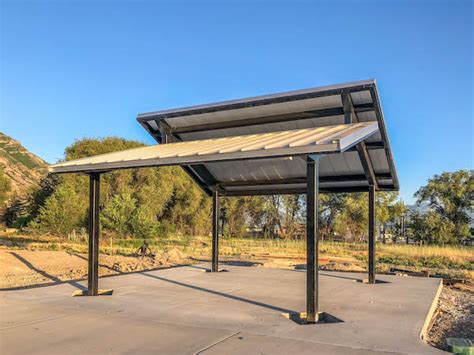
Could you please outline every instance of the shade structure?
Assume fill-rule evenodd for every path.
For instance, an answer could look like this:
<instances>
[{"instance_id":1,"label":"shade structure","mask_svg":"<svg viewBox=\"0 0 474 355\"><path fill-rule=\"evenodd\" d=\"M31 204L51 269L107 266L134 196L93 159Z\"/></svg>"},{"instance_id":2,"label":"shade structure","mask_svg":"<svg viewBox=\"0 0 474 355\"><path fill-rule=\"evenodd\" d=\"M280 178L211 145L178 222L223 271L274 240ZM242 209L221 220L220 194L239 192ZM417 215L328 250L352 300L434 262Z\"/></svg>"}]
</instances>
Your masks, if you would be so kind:
<instances>
[{"instance_id":1,"label":"shade structure","mask_svg":"<svg viewBox=\"0 0 474 355\"><path fill-rule=\"evenodd\" d=\"M322 192L347 192L368 191L370 185L375 185L377 190L395 191L400 188L389 142L375 79L248 98L189 107L138 114L137 120L159 143L180 142L286 131L291 130L335 126L346 124L377 122L379 131L368 137L360 144L349 149L341 150L339 154L326 154L320 161L320 187ZM223 192L229 195L246 195L284 193L306 193L306 164L302 159L276 160L271 158L258 161L247 160L226 162L207 161L183 166L190 176L211 196L213 186L219 183Z\"/></svg>"},{"instance_id":2,"label":"shade structure","mask_svg":"<svg viewBox=\"0 0 474 355\"><path fill-rule=\"evenodd\" d=\"M306 238L307 262L306 323L324 321L324 314L319 311L318 262L318 238L319 192L346 192L369 191L369 283L375 283L375 190L398 190L398 181L374 80L321 88L316 88L187 108L140 114L138 119L157 141L158 145L127 150L59 163L48 167L52 173L85 173L90 175L90 189L88 295L99 295L98 282L99 208L100 174L119 169L173 165L181 166L213 199L212 248L212 272L218 272L219 218L219 195L237 196L241 195L306 193L307 234Z\"/></svg>"},{"instance_id":3,"label":"shade structure","mask_svg":"<svg viewBox=\"0 0 474 355\"><path fill-rule=\"evenodd\" d=\"M217 164L224 162L247 164L252 160L254 165L270 159L276 162L284 162L298 159L305 165L305 156L309 154L331 154L345 151L378 132L378 127L376 122L361 123L292 130L276 132L245 135L232 137L216 138L184 142L170 143L132 149L64 162L50 166L50 171L54 173L62 173L81 172L88 173L127 168L172 165L191 165L203 162ZM232 188L231 180L227 187Z\"/></svg>"}]
</instances>

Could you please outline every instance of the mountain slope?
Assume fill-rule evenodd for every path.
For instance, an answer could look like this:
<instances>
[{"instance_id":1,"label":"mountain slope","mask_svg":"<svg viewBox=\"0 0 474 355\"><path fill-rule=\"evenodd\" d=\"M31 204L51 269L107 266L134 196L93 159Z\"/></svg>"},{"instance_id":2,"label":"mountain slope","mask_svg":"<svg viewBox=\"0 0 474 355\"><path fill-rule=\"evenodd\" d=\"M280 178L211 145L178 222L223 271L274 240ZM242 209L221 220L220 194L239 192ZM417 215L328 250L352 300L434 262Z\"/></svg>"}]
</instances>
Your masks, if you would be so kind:
<instances>
[{"instance_id":1,"label":"mountain slope","mask_svg":"<svg viewBox=\"0 0 474 355\"><path fill-rule=\"evenodd\" d=\"M0 165L3 166L4 173L11 182L11 190L13 193L22 194L40 181L41 177L47 173L47 163L43 160L26 149L17 141L1 132L0 133Z\"/></svg>"}]
</instances>

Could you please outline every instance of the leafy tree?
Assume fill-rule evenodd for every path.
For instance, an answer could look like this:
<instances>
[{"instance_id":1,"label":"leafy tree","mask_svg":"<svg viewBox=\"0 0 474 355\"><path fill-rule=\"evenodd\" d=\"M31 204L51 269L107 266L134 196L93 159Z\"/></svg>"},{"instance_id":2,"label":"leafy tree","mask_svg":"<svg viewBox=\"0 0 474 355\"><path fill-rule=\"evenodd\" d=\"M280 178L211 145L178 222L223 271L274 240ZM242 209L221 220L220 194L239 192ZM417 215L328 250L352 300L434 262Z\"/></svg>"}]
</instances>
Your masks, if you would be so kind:
<instances>
[{"instance_id":1,"label":"leafy tree","mask_svg":"<svg viewBox=\"0 0 474 355\"><path fill-rule=\"evenodd\" d=\"M344 209L347 202L348 194L336 193L329 193L325 194L320 194L320 220L322 239L326 238L334 234L335 224L336 218L338 214L342 213Z\"/></svg>"},{"instance_id":2,"label":"leafy tree","mask_svg":"<svg viewBox=\"0 0 474 355\"><path fill-rule=\"evenodd\" d=\"M40 207L38 215L31 224L32 227L42 232L54 234L60 236L66 235L76 229L86 226L86 221L87 201L78 192L72 184L68 183L64 183L59 186L50 197L46 199L44 206Z\"/></svg>"},{"instance_id":3,"label":"leafy tree","mask_svg":"<svg viewBox=\"0 0 474 355\"><path fill-rule=\"evenodd\" d=\"M340 235L348 235L352 240L359 241L363 241L365 236L367 235L368 225L368 212L367 193L355 193L353 194L349 194L344 202L344 207L341 213L337 215L335 229Z\"/></svg>"},{"instance_id":4,"label":"leafy tree","mask_svg":"<svg viewBox=\"0 0 474 355\"><path fill-rule=\"evenodd\" d=\"M417 204L427 203L431 210L452 223L454 227L453 230L454 238L460 240L469 236L469 224L471 219L468 213L473 211L474 191L474 175L473 171L461 170L451 173L447 172L435 176L428 180L428 184L420 188L415 194L417 200Z\"/></svg>"},{"instance_id":5,"label":"leafy tree","mask_svg":"<svg viewBox=\"0 0 474 355\"><path fill-rule=\"evenodd\" d=\"M376 207L376 221L381 228L382 238L382 242L385 243L386 241L386 237L387 225L389 222L393 222L394 217L392 213L395 211L391 208L395 202L398 194L395 192L377 192L376 195L376 199L375 203Z\"/></svg>"},{"instance_id":6,"label":"leafy tree","mask_svg":"<svg viewBox=\"0 0 474 355\"><path fill-rule=\"evenodd\" d=\"M397 239L402 235L405 221L407 220L409 210L403 201L399 201L389 206L390 220L392 228L391 233L392 231L392 243L396 243Z\"/></svg>"},{"instance_id":7,"label":"leafy tree","mask_svg":"<svg viewBox=\"0 0 474 355\"><path fill-rule=\"evenodd\" d=\"M137 206L137 200L133 198L130 194L121 194L114 196L100 213L100 221L103 228L118 234L124 236L130 233L132 229L132 222Z\"/></svg>"},{"instance_id":8,"label":"leafy tree","mask_svg":"<svg viewBox=\"0 0 474 355\"><path fill-rule=\"evenodd\" d=\"M418 212L413 212L410 219L409 226L410 233L413 240L421 244L437 244L441 245L455 243L456 241L454 234L455 225L448 219L433 211L428 211L425 215Z\"/></svg>"},{"instance_id":9,"label":"leafy tree","mask_svg":"<svg viewBox=\"0 0 474 355\"><path fill-rule=\"evenodd\" d=\"M4 167L0 164L0 209L4 205L7 199L11 189L11 183L9 178L5 175L4 171Z\"/></svg>"}]
</instances>

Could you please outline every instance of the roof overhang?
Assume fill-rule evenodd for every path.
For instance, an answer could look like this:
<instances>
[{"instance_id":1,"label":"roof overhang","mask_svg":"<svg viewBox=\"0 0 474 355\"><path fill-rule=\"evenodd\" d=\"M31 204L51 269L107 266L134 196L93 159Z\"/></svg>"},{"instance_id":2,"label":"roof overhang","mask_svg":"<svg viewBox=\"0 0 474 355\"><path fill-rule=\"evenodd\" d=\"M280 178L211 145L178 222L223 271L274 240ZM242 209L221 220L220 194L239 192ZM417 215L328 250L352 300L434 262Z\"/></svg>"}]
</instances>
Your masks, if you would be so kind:
<instances>
[{"instance_id":1,"label":"roof overhang","mask_svg":"<svg viewBox=\"0 0 474 355\"><path fill-rule=\"evenodd\" d=\"M276 165L283 162L290 162L298 159L304 163L306 155L323 155L340 153L350 149L359 143L378 132L378 127L376 122L361 123L303 129L220 138L175 143L161 144L110 153L59 163L48 167L52 173L86 173L103 172L119 169L176 165L185 166L193 166L200 163L215 164L235 163L254 164L258 165L269 161ZM263 190L255 185L256 179L244 180L234 179L229 181L219 183L219 188L229 195L243 193L242 188L251 191ZM290 179L265 180L265 184L275 189L278 185L292 184L291 190L295 190L295 185L306 184L306 181L301 181L294 178ZM322 179L322 186L331 182L327 177ZM341 182L340 178L334 182Z\"/></svg>"},{"instance_id":2,"label":"roof overhang","mask_svg":"<svg viewBox=\"0 0 474 355\"><path fill-rule=\"evenodd\" d=\"M375 184L378 190L395 191L399 189L399 184L389 142L375 80L368 80L349 83L308 89L189 107L139 114L136 120L160 143L181 142L273 132L331 126L342 124L376 122L378 127L378 131L352 147L337 154L329 154L321 159L320 173L322 181L327 181L326 191L340 192L367 191L369 184ZM227 194L244 195L283 193L304 193L306 188L305 180L306 168L299 159L286 164L270 159L258 162L236 161L232 163L203 161L186 164L183 167L194 180L210 195L213 185L220 184Z\"/></svg>"}]
</instances>

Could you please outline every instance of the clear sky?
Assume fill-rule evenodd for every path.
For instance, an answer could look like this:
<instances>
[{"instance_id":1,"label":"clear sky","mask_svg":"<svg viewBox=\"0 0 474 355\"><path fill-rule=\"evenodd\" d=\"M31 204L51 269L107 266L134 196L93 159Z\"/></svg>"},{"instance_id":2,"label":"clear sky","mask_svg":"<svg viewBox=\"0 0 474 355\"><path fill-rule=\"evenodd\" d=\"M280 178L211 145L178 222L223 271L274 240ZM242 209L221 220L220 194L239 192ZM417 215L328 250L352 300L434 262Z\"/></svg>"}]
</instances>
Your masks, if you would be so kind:
<instances>
[{"instance_id":1,"label":"clear sky","mask_svg":"<svg viewBox=\"0 0 474 355\"><path fill-rule=\"evenodd\" d=\"M20 141L29 149L50 163L62 158L64 149L76 139L114 135L154 143L135 120L137 113L155 110L372 78L377 80L404 200L411 203L413 194L432 174L473 167L473 1L438 1L216 1L212 2L182 1L1 1L1 107L0 130Z\"/></svg>"}]
</instances>

